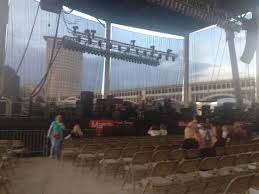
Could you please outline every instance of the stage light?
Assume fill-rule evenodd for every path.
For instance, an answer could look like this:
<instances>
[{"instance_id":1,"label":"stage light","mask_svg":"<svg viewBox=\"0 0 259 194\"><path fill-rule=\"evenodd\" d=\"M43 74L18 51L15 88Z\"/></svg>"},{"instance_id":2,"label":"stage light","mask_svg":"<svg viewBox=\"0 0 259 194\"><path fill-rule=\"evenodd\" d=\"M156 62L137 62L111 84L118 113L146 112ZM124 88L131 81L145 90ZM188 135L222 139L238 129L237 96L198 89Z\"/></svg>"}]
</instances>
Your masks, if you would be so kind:
<instances>
[{"instance_id":1,"label":"stage light","mask_svg":"<svg viewBox=\"0 0 259 194\"><path fill-rule=\"evenodd\" d=\"M92 39L90 38L88 38L87 42L88 44L92 44Z\"/></svg>"},{"instance_id":2,"label":"stage light","mask_svg":"<svg viewBox=\"0 0 259 194\"><path fill-rule=\"evenodd\" d=\"M91 30L92 39L93 37L94 39L96 32L96 30Z\"/></svg>"},{"instance_id":3,"label":"stage light","mask_svg":"<svg viewBox=\"0 0 259 194\"><path fill-rule=\"evenodd\" d=\"M79 34L77 37L77 41L80 42L81 42L81 36Z\"/></svg>"},{"instance_id":4,"label":"stage light","mask_svg":"<svg viewBox=\"0 0 259 194\"><path fill-rule=\"evenodd\" d=\"M161 60L162 58L162 54L159 54L157 58L157 60Z\"/></svg>"},{"instance_id":5,"label":"stage light","mask_svg":"<svg viewBox=\"0 0 259 194\"><path fill-rule=\"evenodd\" d=\"M134 48L136 41L137 40L131 40L130 45L131 43L131 48Z\"/></svg>"},{"instance_id":6,"label":"stage light","mask_svg":"<svg viewBox=\"0 0 259 194\"><path fill-rule=\"evenodd\" d=\"M90 38L91 34L89 29L87 29L83 32L88 36L86 37Z\"/></svg>"},{"instance_id":7,"label":"stage light","mask_svg":"<svg viewBox=\"0 0 259 194\"><path fill-rule=\"evenodd\" d=\"M98 46L101 47L102 47L102 41L100 39L98 42Z\"/></svg>"},{"instance_id":8,"label":"stage light","mask_svg":"<svg viewBox=\"0 0 259 194\"><path fill-rule=\"evenodd\" d=\"M72 27L73 29L73 33L76 33L79 28L78 26L74 26Z\"/></svg>"}]
</instances>

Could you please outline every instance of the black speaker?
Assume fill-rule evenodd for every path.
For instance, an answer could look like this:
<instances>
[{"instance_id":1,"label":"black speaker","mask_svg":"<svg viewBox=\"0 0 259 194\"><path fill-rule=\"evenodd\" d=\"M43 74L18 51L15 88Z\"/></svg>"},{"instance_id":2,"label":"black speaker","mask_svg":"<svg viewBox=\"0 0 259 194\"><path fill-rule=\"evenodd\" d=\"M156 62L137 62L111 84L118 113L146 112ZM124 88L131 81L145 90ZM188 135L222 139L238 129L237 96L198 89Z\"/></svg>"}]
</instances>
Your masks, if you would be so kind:
<instances>
[{"instance_id":1,"label":"black speaker","mask_svg":"<svg viewBox=\"0 0 259 194\"><path fill-rule=\"evenodd\" d=\"M182 117L184 120L192 120L194 115L193 109L189 108L183 108L181 109Z\"/></svg>"},{"instance_id":2,"label":"black speaker","mask_svg":"<svg viewBox=\"0 0 259 194\"><path fill-rule=\"evenodd\" d=\"M209 105L203 105L202 108L202 116L206 118L209 118L211 114L210 107Z\"/></svg>"},{"instance_id":3,"label":"black speaker","mask_svg":"<svg viewBox=\"0 0 259 194\"><path fill-rule=\"evenodd\" d=\"M247 31L246 38L246 42L245 49L242 56L241 56L240 60L244 62L245 63L250 64L256 51L257 43L257 29L256 20L254 19L249 19L251 20L247 20L245 24L245 27Z\"/></svg>"},{"instance_id":4,"label":"black speaker","mask_svg":"<svg viewBox=\"0 0 259 194\"><path fill-rule=\"evenodd\" d=\"M86 91L82 91L81 94L81 116L84 118L90 118L92 117L93 107L94 93L92 92Z\"/></svg>"},{"instance_id":5,"label":"black speaker","mask_svg":"<svg viewBox=\"0 0 259 194\"><path fill-rule=\"evenodd\" d=\"M46 11L56 13L60 13L62 9L63 3L64 5L65 0L41 0L40 3L40 5L41 9Z\"/></svg>"}]
</instances>

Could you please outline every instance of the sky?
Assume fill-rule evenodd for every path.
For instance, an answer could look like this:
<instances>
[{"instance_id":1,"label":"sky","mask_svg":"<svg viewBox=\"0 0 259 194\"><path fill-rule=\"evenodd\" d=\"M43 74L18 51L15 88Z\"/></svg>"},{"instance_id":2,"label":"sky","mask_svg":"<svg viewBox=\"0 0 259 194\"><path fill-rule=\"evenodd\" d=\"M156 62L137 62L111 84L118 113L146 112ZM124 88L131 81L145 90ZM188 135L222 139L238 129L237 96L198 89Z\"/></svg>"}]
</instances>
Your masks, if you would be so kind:
<instances>
[{"instance_id":1,"label":"sky","mask_svg":"<svg viewBox=\"0 0 259 194\"><path fill-rule=\"evenodd\" d=\"M155 32L118 25L113 25L112 34L112 39L129 43L132 40L136 40L136 45L147 47L155 45L157 49L165 51L168 49L172 49L174 53L179 55L175 62L169 61L163 61L159 67L153 67L141 64L136 64L112 59L110 73L110 86L112 90L179 84L183 84L183 41L182 37ZM201 81L208 81L226 79L232 79L228 48L224 31L218 27L212 26L212 27L190 34L190 79L192 82ZM6 64L16 69L19 62L29 36L38 3L33 0L10 0L10 7L7 42L6 50L7 48ZM20 72L21 80L21 85L30 84L37 84L44 73L44 67L46 63L46 43L42 37L46 35L53 36L58 15L41 10L38 16L30 45ZM82 91L100 91L102 87L103 65L104 58L84 53L82 75ZM73 14L64 14L62 17L59 30L59 36L69 35L67 28L72 28L73 25L78 25L80 30L91 29L95 29L98 36L104 36L105 31L102 25L94 19L79 12L74 11ZM239 59L240 77L249 77L254 76L255 64L255 59L250 65L242 63ZM245 32L236 35L236 46L238 59L241 57L245 42Z\"/></svg>"}]
</instances>

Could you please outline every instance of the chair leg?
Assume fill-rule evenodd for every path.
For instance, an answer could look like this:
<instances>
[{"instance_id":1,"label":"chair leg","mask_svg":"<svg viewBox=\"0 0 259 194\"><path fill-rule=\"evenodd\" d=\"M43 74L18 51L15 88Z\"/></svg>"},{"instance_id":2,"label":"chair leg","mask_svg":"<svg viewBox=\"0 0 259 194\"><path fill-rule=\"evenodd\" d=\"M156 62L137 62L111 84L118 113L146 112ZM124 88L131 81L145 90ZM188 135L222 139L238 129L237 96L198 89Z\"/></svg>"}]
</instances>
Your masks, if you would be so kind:
<instances>
[{"instance_id":1,"label":"chair leg","mask_svg":"<svg viewBox=\"0 0 259 194\"><path fill-rule=\"evenodd\" d=\"M147 183L144 187L142 194L145 194L146 191L149 186L149 183Z\"/></svg>"},{"instance_id":2,"label":"chair leg","mask_svg":"<svg viewBox=\"0 0 259 194\"><path fill-rule=\"evenodd\" d=\"M127 181L130 174L130 172L128 170L125 174L124 172L124 180L122 185L122 189L123 189Z\"/></svg>"}]
</instances>

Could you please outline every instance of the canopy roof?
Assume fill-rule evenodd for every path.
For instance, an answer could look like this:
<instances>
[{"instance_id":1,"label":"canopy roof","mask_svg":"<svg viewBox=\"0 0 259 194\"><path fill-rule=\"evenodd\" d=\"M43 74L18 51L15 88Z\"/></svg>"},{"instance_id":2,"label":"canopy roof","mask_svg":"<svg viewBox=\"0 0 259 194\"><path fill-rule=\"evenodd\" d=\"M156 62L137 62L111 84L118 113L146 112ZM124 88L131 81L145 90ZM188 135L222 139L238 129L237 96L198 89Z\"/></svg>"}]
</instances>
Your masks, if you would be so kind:
<instances>
[{"instance_id":1,"label":"canopy roof","mask_svg":"<svg viewBox=\"0 0 259 194\"><path fill-rule=\"evenodd\" d=\"M110 21L113 23L152 30L167 33L179 35L183 35L200 29L208 26L209 24L205 22L172 10L155 5L149 2L160 2L173 1L171 0L73 0L68 2L64 5L79 11L93 16L106 21ZM195 0L198 1L207 1L216 2L216 8L223 9L228 12L232 13L236 15L249 12L256 8L259 4L259 0Z\"/></svg>"}]
</instances>

